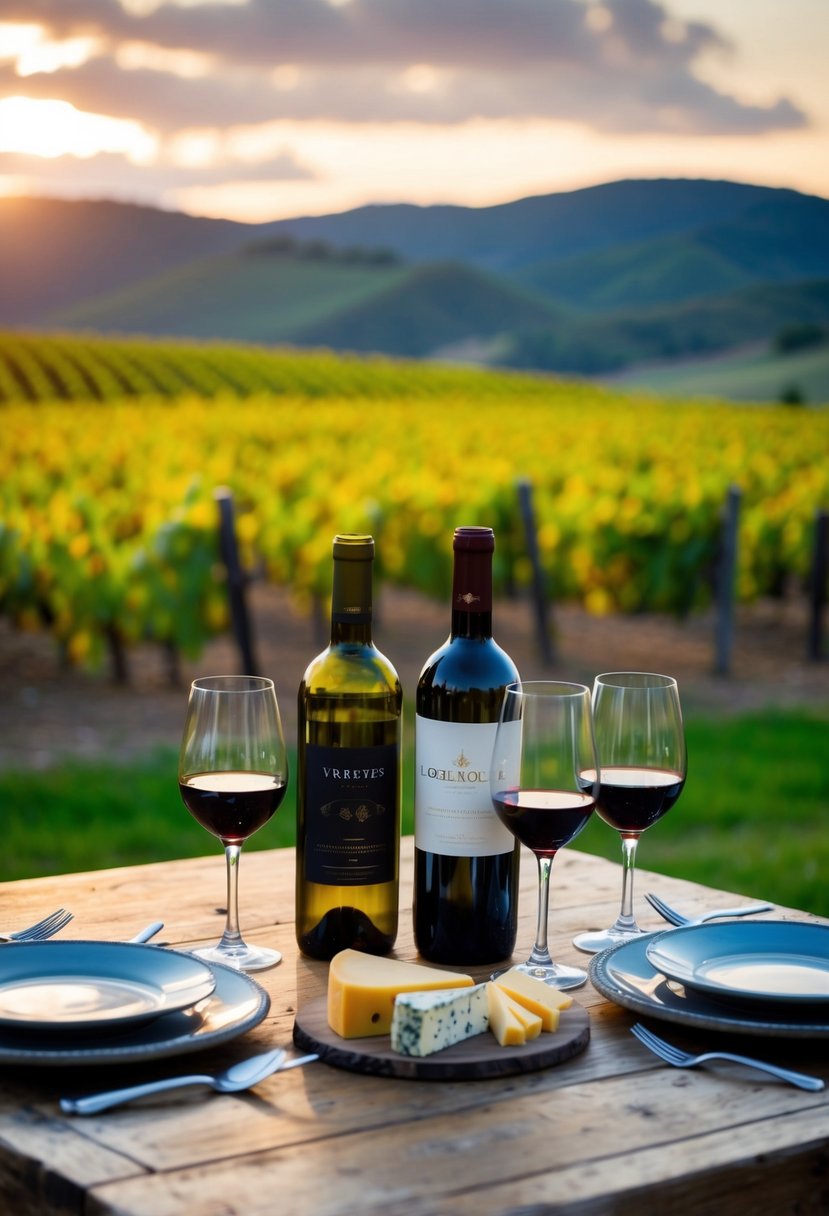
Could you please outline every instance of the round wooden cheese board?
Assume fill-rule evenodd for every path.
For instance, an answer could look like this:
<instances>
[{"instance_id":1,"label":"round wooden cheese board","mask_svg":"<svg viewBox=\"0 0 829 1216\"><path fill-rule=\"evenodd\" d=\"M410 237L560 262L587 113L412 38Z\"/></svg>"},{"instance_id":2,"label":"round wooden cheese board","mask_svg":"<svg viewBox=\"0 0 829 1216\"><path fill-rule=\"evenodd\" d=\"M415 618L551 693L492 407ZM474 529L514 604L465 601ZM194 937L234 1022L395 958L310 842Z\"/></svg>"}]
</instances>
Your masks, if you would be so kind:
<instances>
[{"instance_id":1,"label":"round wooden cheese board","mask_svg":"<svg viewBox=\"0 0 829 1216\"><path fill-rule=\"evenodd\" d=\"M341 1038L327 1024L327 998L321 997L301 1008L296 1015L293 1033L294 1043L304 1051L316 1052L324 1062L336 1067L364 1074L419 1080L478 1080L532 1072L563 1063L582 1052L589 1045L590 1029L587 1011L575 1003L561 1014L559 1027L555 1033L541 1033L536 1039L521 1046L501 1047L489 1031L425 1057L408 1057L392 1050L389 1035L348 1039Z\"/></svg>"}]
</instances>

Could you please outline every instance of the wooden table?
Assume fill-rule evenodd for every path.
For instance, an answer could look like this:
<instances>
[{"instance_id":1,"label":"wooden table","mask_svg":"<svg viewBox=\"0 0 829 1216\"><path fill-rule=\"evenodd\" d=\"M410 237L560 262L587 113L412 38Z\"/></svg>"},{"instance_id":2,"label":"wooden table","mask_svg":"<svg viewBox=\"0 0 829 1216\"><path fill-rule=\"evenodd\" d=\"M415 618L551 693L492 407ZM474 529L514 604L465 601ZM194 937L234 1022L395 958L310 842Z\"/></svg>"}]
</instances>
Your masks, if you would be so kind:
<instances>
[{"instance_id":1,"label":"wooden table","mask_svg":"<svg viewBox=\"0 0 829 1216\"><path fill-rule=\"evenodd\" d=\"M266 1021L232 1044L178 1060L92 1070L81 1080L76 1069L4 1068L0 1093L0 1212L28 1216L56 1213L225 1216L229 1213L351 1216L355 1214L479 1216L484 1213L718 1213L825 1213L829 1211L829 1092L812 1094L744 1072L670 1070L645 1051L628 1032L634 1015L604 1000L588 982L575 996L590 1012L592 1038L584 1055L547 1071L496 1080L440 1083L361 1076L317 1063L272 1077L247 1094L218 1096L200 1089L167 1095L90 1118L63 1116L57 1103L60 1095L156 1075L207 1070L272 1045L290 1045L295 1008L325 992L327 967L298 956L293 929L293 850L253 853L242 860L242 924L247 937L276 946L286 955L281 966L257 976L273 1000ZM201 859L4 884L0 891L2 923L25 924L62 903L75 912L74 937L127 938L152 919L165 920L164 940L180 947L219 937L224 866L218 853ZM569 943L576 931L608 924L618 909L619 866L565 849L553 869L551 948L561 960L586 961ZM753 1040L754 1052L829 1077L827 1043ZM737 902L732 895L641 872L638 884L692 909ZM519 958L527 954L535 920L535 862L527 853L523 864ZM414 958L410 919L412 841L403 842L399 958ZM689 1041L688 1032L662 1024L666 1038ZM641 923L656 928L658 919L644 911Z\"/></svg>"}]
</instances>

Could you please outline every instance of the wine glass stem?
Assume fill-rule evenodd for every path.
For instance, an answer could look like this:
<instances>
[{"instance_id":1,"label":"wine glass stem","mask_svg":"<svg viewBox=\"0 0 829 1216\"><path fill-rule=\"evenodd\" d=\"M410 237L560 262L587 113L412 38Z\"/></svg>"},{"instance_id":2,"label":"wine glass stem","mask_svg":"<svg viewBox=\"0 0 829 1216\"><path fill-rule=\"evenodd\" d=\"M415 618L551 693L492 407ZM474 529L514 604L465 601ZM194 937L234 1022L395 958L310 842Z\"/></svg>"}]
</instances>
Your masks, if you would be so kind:
<instances>
[{"instance_id":1,"label":"wine glass stem","mask_svg":"<svg viewBox=\"0 0 829 1216\"><path fill-rule=\"evenodd\" d=\"M623 862L622 892L620 913L614 928L626 931L638 929L633 911L634 878L638 836L622 836Z\"/></svg>"},{"instance_id":2,"label":"wine glass stem","mask_svg":"<svg viewBox=\"0 0 829 1216\"><path fill-rule=\"evenodd\" d=\"M553 857L537 856L539 881L537 925L535 943L529 958L528 962L541 966L550 966L552 962L547 943L549 895L549 881Z\"/></svg>"},{"instance_id":3,"label":"wine glass stem","mask_svg":"<svg viewBox=\"0 0 829 1216\"><path fill-rule=\"evenodd\" d=\"M242 849L241 845L227 844L225 848L227 867L227 906L226 923L221 942L222 947L233 947L243 944L239 927L238 906L238 875Z\"/></svg>"}]
</instances>

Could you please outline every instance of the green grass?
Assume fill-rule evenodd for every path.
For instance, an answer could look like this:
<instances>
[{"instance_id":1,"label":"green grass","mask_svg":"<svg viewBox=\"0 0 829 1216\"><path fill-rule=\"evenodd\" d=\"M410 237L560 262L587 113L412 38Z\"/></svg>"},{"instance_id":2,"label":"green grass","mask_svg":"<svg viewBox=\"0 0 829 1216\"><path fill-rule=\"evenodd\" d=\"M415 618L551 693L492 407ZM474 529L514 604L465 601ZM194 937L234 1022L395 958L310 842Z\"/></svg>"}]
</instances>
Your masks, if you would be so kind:
<instances>
[{"instance_id":1,"label":"green grass","mask_svg":"<svg viewBox=\"0 0 829 1216\"><path fill-rule=\"evenodd\" d=\"M829 717L802 711L764 713L712 720L693 720L686 723L690 768L685 789L673 812L641 838L637 861L641 867L829 916L829 832L825 829L829 806L829 766L826 761L829 739ZM620 861L620 837L595 817L578 839L577 848Z\"/></svg>"},{"instance_id":2,"label":"green grass","mask_svg":"<svg viewBox=\"0 0 829 1216\"><path fill-rule=\"evenodd\" d=\"M638 864L649 869L829 916L829 832L825 831L829 801L829 766L826 762L829 716L803 711L763 713L688 722L689 776L685 791L673 812L642 838ZM202 855L220 847L187 814L178 796L175 751L159 751L128 765L69 763L44 773L0 772L0 801L5 809L5 847L0 858L0 879L4 880ZM275 818L245 845L248 851L294 844L294 784ZM619 836L596 817L577 841L578 848L619 861ZM412 757L408 747L404 775L404 831L412 832Z\"/></svg>"}]
</instances>

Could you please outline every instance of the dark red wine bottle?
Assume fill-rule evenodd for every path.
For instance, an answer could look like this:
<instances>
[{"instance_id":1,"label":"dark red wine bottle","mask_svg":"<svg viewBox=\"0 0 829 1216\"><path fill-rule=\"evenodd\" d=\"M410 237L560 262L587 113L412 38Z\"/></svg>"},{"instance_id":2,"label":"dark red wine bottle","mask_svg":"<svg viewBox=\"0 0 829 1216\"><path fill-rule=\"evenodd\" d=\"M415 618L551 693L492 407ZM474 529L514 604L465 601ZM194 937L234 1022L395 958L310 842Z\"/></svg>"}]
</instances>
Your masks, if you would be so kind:
<instances>
[{"instance_id":1,"label":"dark red wine bottle","mask_svg":"<svg viewBox=\"0 0 829 1216\"><path fill-rule=\"evenodd\" d=\"M492 557L495 545L493 530L482 527L462 527L455 530L451 628L447 642L426 661L416 691L414 933L420 955L433 962L466 966L498 962L513 954L517 928L519 843L499 821L491 802L488 769L505 687L520 677L512 661L492 637Z\"/></svg>"},{"instance_id":2,"label":"dark red wine bottle","mask_svg":"<svg viewBox=\"0 0 829 1216\"><path fill-rule=\"evenodd\" d=\"M375 543L370 535L339 535L335 539L330 645L306 668L298 693L298 769L296 890L296 934L301 951L314 958L328 960L345 947L383 955L393 947L398 928L402 690L394 668L372 643L372 571Z\"/></svg>"}]
</instances>

